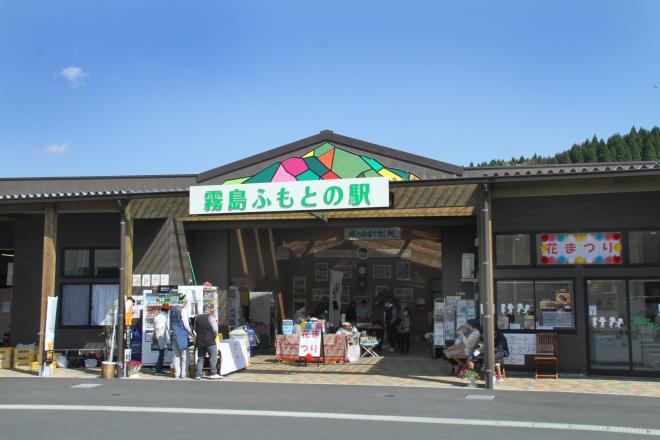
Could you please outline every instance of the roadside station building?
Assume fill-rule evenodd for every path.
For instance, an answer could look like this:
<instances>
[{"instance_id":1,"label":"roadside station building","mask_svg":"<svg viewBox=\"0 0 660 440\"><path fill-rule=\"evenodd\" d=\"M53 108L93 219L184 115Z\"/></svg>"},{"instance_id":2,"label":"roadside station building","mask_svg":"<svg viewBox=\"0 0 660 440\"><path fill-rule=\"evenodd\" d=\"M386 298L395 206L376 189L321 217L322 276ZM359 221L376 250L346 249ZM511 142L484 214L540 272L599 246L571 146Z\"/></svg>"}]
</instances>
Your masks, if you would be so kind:
<instances>
[{"instance_id":1,"label":"roadside station building","mask_svg":"<svg viewBox=\"0 0 660 440\"><path fill-rule=\"evenodd\" d=\"M55 349L72 349L103 340L100 330L101 313L119 292L119 262L122 251L126 262L124 296L138 295L154 283L176 285L210 282L225 296L231 284L247 291L281 292L285 316L304 305L308 313L321 313L328 305L328 275L332 269L343 271L341 312L354 300L360 321L382 321L378 298L391 294L414 313L416 337L433 331L433 299L457 296L481 304L479 275L493 278L496 323L507 333L524 336L551 331L559 334L559 358L561 371L625 375L660 375L660 162L465 168L324 131L318 134L212 170L189 175L0 179L0 332L10 332L11 344L38 342L48 295L59 296ZM533 368L532 348L521 343L511 360L523 368ZM490 202L486 220L491 233L480 234L484 201ZM493 243L493 265L479 251L487 240ZM127 219L124 234L120 228L120 217Z\"/></svg>"}]
</instances>

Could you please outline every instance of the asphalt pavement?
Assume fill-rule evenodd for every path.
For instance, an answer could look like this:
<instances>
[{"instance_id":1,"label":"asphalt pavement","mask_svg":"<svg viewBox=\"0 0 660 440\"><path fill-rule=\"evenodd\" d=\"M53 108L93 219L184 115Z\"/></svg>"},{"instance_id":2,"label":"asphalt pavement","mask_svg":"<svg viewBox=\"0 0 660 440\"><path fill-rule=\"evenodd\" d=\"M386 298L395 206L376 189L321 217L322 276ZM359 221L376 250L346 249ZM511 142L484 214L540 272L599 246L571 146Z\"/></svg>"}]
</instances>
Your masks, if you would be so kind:
<instances>
[{"instance_id":1,"label":"asphalt pavement","mask_svg":"<svg viewBox=\"0 0 660 440\"><path fill-rule=\"evenodd\" d=\"M492 391L480 389L441 389L252 383L233 383L218 381L174 381L31 379L0 379L0 439L117 439L191 438L254 439L348 438L371 439L431 438L490 439L616 439L660 437L660 399L655 398L564 393Z\"/></svg>"}]
</instances>

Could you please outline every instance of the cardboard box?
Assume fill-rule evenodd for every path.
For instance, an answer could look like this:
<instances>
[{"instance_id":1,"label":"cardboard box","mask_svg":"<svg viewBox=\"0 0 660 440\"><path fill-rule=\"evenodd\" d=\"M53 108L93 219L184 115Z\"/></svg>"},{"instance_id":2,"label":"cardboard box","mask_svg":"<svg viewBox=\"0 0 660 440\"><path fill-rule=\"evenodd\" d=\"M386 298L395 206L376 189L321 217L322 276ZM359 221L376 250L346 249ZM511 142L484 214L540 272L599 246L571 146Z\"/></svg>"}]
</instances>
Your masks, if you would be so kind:
<instances>
[{"instance_id":1,"label":"cardboard box","mask_svg":"<svg viewBox=\"0 0 660 440\"><path fill-rule=\"evenodd\" d=\"M14 349L13 347L0 347L0 358L4 357L2 356L7 356L11 357L13 353Z\"/></svg>"},{"instance_id":2,"label":"cardboard box","mask_svg":"<svg viewBox=\"0 0 660 440\"><path fill-rule=\"evenodd\" d=\"M31 370L33 362L31 360L29 361L17 361L15 360L13 364L13 369Z\"/></svg>"},{"instance_id":3,"label":"cardboard box","mask_svg":"<svg viewBox=\"0 0 660 440\"><path fill-rule=\"evenodd\" d=\"M7 369L12 368L12 361L10 360L0 360L0 369Z\"/></svg>"},{"instance_id":4,"label":"cardboard box","mask_svg":"<svg viewBox=\"0 0 660 440\"><path fill-rule=\"evenodd\" d=\"M36 348L34 347L23 347L21 348L14 348L14 355L18 356L19 355L35 355L36 353Z\"/></svg>"}]
</instances>

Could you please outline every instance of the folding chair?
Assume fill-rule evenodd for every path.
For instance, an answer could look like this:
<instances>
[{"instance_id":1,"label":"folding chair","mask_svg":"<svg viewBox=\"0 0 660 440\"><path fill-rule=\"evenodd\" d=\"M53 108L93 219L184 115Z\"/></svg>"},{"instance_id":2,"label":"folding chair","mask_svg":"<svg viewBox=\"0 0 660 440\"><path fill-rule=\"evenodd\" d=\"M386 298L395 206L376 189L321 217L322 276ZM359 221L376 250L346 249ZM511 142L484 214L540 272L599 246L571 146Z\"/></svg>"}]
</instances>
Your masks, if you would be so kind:
<instances>
[{"instance_id":1,"label":"folding chair","mask_svg":"<svg viewBox=\"0 0 660 440\"><path fill-rule=\"evenodd\" d=\"M380 341L374 340L360 340L360 345L362 352L360 357L367 357L367 356L371 357L380 358L381 356L374 351Z\"/></svg>"}]
</instances>

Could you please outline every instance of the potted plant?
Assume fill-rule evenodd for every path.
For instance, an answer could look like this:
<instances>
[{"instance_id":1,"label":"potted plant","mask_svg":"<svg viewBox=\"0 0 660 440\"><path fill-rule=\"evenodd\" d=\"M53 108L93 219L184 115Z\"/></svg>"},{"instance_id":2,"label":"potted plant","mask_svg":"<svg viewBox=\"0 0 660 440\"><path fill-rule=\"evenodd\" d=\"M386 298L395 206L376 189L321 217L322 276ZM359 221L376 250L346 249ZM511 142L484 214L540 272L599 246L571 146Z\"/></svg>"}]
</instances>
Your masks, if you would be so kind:
<instances>
[{"instance_id":1,"label":"potted plant","mask_svg":"<svg viewBox=\"0 0 660 440\"><path fill-rule=\"evenodd\" d=\"M128 371L128 376L131 376L140 372L142 365L143 364L139 361L135 360L131 360L126 362L126 367Z\"/></svg>"},{"instance_id":2,"label":"potted plant","mask_svg":"<svg viewBox=\"0 0 660 440\"><path fill-rule=\"evenodd\" d=\"M469 385L467 386L476 387L477 385L477 381L479 378L479 374L474 370L466 368L464 368L459 371L458 376L459 377L469 381Z\"/></svg>"}]
</instances>

